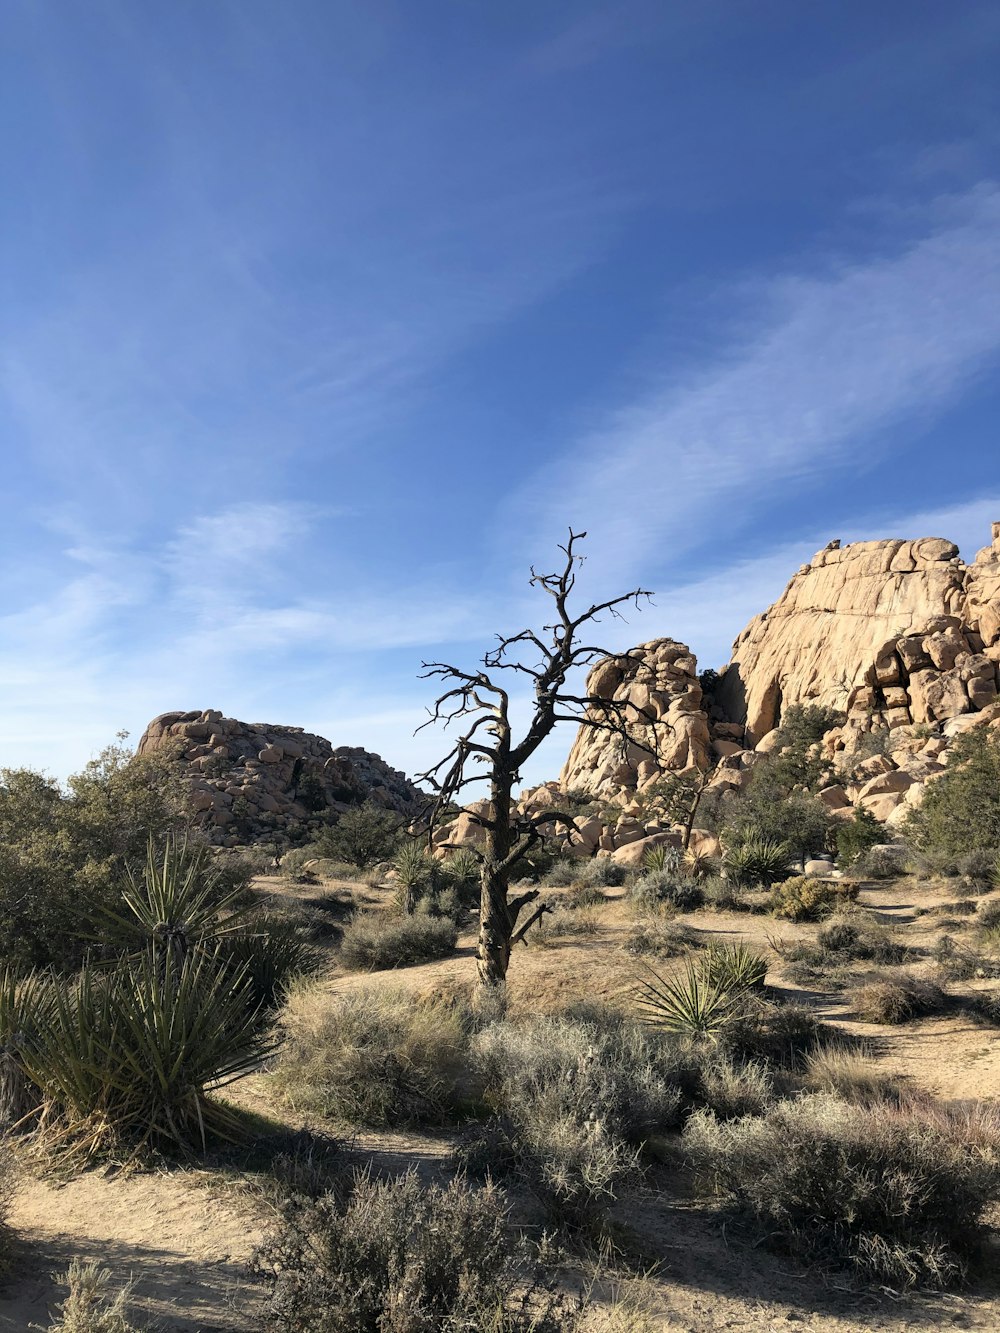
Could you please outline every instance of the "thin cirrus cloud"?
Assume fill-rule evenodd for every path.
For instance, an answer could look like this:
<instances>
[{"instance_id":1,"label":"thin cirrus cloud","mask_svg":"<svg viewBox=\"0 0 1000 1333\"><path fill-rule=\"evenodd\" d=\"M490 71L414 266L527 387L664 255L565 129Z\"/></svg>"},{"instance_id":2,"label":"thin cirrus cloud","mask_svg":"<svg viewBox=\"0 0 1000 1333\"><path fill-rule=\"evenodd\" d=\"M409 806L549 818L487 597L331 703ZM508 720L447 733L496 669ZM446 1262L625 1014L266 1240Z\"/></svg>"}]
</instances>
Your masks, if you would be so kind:
<instances>
[{"instance_id":1,"label":"thin cirrus cloud","mask_svg":"<svg viewBox=\"0 0 1000 1333\"><path fill-rule=\"evenodd\" d=\"M938 205L922 236L895 255L836 267L821 277L781 277L757 291L768 314L752 336L708 367L646 394L611 414L605 424L573 444L571 472L564 457L517 498L518 507L532 514L530 536L562 529L567 517L592 531L589 554L608 584L618 583L636 569L660 569L667 563L660 550L680 555L697 547L724 505L749 516L768 497L798 489L851 466L875 447L878 432L898 419L944 406L1000 350L1000 189L990 184Z\"/></svg>"}]
</instances>

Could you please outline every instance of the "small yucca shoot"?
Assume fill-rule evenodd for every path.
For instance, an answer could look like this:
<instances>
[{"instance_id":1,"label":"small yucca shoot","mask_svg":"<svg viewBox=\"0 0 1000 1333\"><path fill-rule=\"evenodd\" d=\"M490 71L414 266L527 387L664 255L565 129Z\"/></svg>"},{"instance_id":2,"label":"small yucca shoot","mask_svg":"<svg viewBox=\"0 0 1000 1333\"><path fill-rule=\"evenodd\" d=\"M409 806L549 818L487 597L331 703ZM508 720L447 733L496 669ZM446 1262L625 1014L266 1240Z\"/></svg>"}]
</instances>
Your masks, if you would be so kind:
<instances>
[{"instance_id":1,"label":"small yucca shoot","mask_svg":"<svg viewBox=\"0 0 1000 1333\"><path fill-rule=\"evenodd\" d=\"M713 1038L728 1020L731 1010L731 993L706 978L698 967L689 964L679 980L667 980L647 965L647 978L640 982L638 1002L649 1018L664 1028L690 1036Z\"/></svg>"},{"instance_id":2,"label":"small yucca shoot","mask_svg":"<svg viewBox=\"0 0 1000 1333\"><path fill-rule=\"evenodd\" d=\"M761 990L764 985L767 969L767 962L762 956L743 943L712 945L699 962L699 968L705 981L733 994L743 993L749 990Z\"/></svg>"}]
</instances>

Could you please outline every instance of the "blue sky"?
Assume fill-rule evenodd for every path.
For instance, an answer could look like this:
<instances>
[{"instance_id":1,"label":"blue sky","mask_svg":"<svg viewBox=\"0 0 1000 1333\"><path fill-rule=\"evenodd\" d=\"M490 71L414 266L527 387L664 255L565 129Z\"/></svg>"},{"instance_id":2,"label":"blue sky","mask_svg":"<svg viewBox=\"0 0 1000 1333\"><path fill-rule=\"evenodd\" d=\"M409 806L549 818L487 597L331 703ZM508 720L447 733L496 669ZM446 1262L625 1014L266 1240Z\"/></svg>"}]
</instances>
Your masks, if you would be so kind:
<instances>
[{"instance_id":1,"label":"blue sky","mask_svg":"<svg viewBox=\"0 0 1000 1333\"><path fill-rule=\"evenodd\" d=\"M606 632L610 648L666 634L688 641L704 666L721 665L744 622L774 598L799 563L832 537L947 535L971 557L1000 513L1000 81L1000 11L994 3L619 0L615 3L342 0L6 0L0 68L0 440L4 502L0 538L0 762L72 772L115 735L169 709L217 707L234 716L302 725L339 743L364 744L412 773L437 756L440 738L411 735L434 691L416 676L422 656L472 663L494 634L538 618L525 578L530 562L548 567L569 522L590 530L582 593L589 600L642 584L656 590L655 606ZM527 778L554 776L572 737L555 740Z\"/></svg>"}]
</instances>

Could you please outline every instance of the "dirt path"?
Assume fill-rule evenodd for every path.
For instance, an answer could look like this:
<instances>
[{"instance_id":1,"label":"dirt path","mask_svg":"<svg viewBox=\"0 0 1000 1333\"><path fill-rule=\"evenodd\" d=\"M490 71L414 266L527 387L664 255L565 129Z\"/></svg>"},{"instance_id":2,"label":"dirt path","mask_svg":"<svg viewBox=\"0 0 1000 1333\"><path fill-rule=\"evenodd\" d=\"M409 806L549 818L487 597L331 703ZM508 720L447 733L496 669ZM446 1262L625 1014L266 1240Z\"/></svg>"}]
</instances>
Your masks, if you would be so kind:
<instances>
[{"instance_id":1,"label":"dirt path","mask_svg":"<svg viewBox=\"0 0 1000 1333\"><path fill-rule=\"evenodd\" d=\"M99 1262L113 1271L116 1287L134 1281L136 1318L156 1319L163 1333L235 1333L247 1329L247 1316L261 1297L249 1282L245 1264L262 1233L259 1219L207 1187L204 1176L180 1172L111 1177L90 1171L66 1183L25 1179L16 1197L9 1221L18 1238L12 1274L0 1292L0 1331L21 1333L37 1323L44 1327L65 1291L54 1279L76 1257Z\"/></svg>"}]
</instances>

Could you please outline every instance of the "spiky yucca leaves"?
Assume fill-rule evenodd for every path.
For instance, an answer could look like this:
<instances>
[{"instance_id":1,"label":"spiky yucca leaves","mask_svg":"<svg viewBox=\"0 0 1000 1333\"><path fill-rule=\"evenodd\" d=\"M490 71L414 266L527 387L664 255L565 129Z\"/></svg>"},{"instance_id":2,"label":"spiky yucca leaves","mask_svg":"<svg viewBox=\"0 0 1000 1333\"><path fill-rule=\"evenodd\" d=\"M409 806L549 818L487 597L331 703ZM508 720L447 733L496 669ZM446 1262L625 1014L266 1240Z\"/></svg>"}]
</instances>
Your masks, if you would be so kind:
<instances>
[{"instance_id":1,"label":"spiky yucca leaves","mask_svg":"<svg viewBox=\"0 0 1000 1333\"><path fill-rule=\"evenodd\" d=\"M261 1011L249 1001L245 971L220 970L214 957L195 953L178 962L172 949L147 951L108 970L83 969L74 982L53 984L51 1013L23 1054L27 1076L41 1089L47 1106L43 1120L50 1142L85 1160L120 1145L133 1150L171 1145L183 1151L205 1148L210 1137L232 1138L238 1129L234 1115L209 1095L255 1069L266 1052Z\"/></svg>"},{"instance_id":2,"label":"spiky yucca leaves","mask_svg":"<svg viewBox=\"0 0 1000 1333\"><path fill-rule=\"evenodd\" d=\"M754 837L726 849L723 858L723 867L728 877L738 884L746 886L770 885L786 875L790 853L787 844L772 839Z\"/></svg>"},{"instance_id":3,"label":"spiky yucca leaves","mask_svg":"<svg viewBox=\"0 0 1000 1333\"><path fill-rule=\"evenodd\" d=\"M121 892L126 912L104 911L122 944L128 947L157 946L161 957L169 955L179 964L194 947L210 947L244 925L253 908L241 901L243 886L226 890L221 885L221 876L209 863L209 850L203 846L190 847L187 840L169 836L160 854L151 838L148 845L145 870L140 880L128 869L128 886Z\"/></svg>"},{"instance_id":4,"label":"spiky yucca leaves","mask_svg":"<svg viewBox=\"0 0 1000 1333\"><path fill-rule=\"evenodd\" d=\"M294 980L317 971L322 961L320 953L303 936L301 929L291 920L274 912L265 911L231 931L226 932L216 945L214 955L222 967L230 971L244 971L252 1006L260 1005L268 1009L275 1009L283 1003Z\"/></svg>"},{"instance_id":5,"label":"spiky yucca leaves","mask_svg":"<svg viewBox=\"0 0 1000 1333\"><path fill-rule=\"evenodd\" d=\"M705 980L731 993L742 993L749 990L763 990L767 969L767 961L759 954L743 943L711 945L699 962L699 968Z\"/></svg>"},{"instance_id":6,"label":"spiky yucca leaves","mask_svg":"<svg viewBox=\"0 0 1000 1333\"><path fill-rule=\"evenodd\" d=\"M19 1125L41 1109L42 1097L40 1089L27 1073L25 1058L40 1029L45 1027L53 1005L53 984L48 977L36 972L21 975L8 965L0 971L0 1130L7 1131Z\"/></svg>"},{"instance_id":7,"label":"spiky yucca leaves","mask_svg":"<svg viewBox=\"0 0 1000 1333\"><path fill-rule=\"evenodd\" d=\"M418 898L433 882L436 863L421 843L411 840L403 844L397 852L392 863L400 890L400 905L406 914L412 914Z\"/></svg>"},{"instance_id":8,"label":"spiky yucca leaves","mask_svg":"<svg viewBox=\"0 0 1000 1333\"><path fill-rule=\"evenodd\" d=\"M639 984L638 1003L650 1020L667 1029L693 1037L714 1038L731 1016L732 994L719 984L707 979L699 967L689 964L678 980L664 978L650 966L646 965L647 977Z\"/></svg>"},{"instance_id":9,"label":"spiky yucca leaves","mask_svg":"<svg viewBox=\"0 0 1000 1333\"><path fill-rule=\"evenodd\" d=\"M683 856L679 848L669 845L662 844L648 848L644 853L642 863L643 869L648 872L677 872L681 867Z\"/></svg>"}]
</instances>

